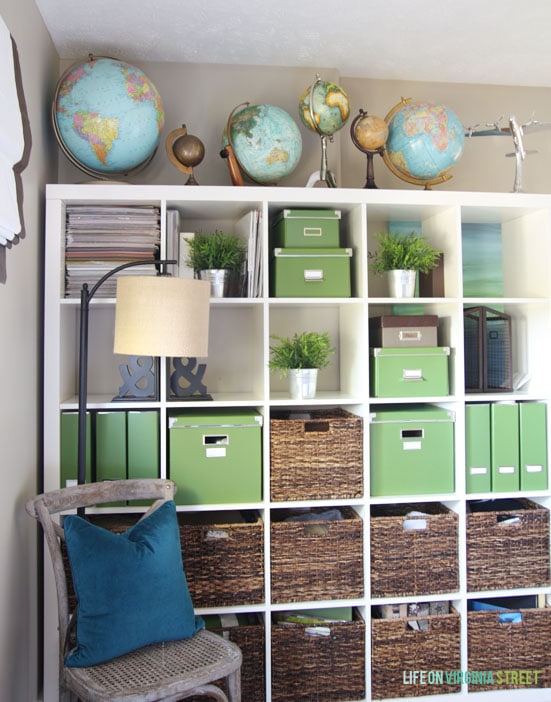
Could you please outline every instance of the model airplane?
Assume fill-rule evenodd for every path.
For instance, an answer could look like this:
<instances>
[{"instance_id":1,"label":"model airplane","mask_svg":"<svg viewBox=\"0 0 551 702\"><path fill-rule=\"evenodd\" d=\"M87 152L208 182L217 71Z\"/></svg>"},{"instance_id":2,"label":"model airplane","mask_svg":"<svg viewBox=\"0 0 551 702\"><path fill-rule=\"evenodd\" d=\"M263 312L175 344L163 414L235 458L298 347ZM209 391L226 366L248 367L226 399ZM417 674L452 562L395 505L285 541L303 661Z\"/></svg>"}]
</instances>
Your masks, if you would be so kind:
<instances>
[{"instance_id":1,"label":"model airplane","mask_svg":"<svg viewBox=\"0 0 551 702\"><path fill-rule=\"evenodd\" d=\"M513 114L508 118L509 126L500 126L504 116L502 115L493 123L488 123L481 127L481 125L476 125L466 128L465 133L465 137L482 136L507 136L512 137L515 151L505 155L508 157L515 157L516 161L516 168L513 192L521 192L522 168L522 163L528 154L538 153L534 150L526 150L524 146L524 135L528 132L551 129L551 123L545 122L540 122L533 118L521 125Z\"/></svg>"}]
</instances>

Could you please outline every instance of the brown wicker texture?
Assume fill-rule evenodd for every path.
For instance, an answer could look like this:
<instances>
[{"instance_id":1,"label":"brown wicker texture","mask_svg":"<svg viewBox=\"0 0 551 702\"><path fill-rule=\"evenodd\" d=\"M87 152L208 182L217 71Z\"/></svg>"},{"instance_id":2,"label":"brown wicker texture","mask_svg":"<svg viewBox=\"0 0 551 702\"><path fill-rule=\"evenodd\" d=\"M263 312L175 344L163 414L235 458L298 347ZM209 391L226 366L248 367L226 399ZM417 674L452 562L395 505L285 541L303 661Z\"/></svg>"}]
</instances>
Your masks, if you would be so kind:
<instances>
[{"instance_id":1,"label":"brown wicker texture","mask_svg":"<svg viewBox=\"0 0 551 702\"><path fill-rule=\"evenodd\" d=\"M272 626L272 701L277 702L296 702L305 700L315 702L346 700L365 700L365 624L358 612L354 609L354 619L350 622L329 624L330 636L314 635L308 632L312 628L303 624L277 625Z\"/></svg>"},{"instance_id":2,"label":"brown wicker texture","mask_svg":"<svg viewBox=\"0 0 551 702\"><path fill-rule=\"evenodd\" d=\"M493 611L468 612L468 667L470 671L493 671L493 684L472 684L469 688L472 692L510 688L551 687L551 608L516 610L522 613L522 623L499 622L499 612ZM539 671L537 678L517 677L513 675L519 671ZM504 671L511 671L507 678Z\"/></svg>"},{"instance_id":3,"label":"brown wicker texture","mask_svg":"<svg viewBox=\"0 0 551 702\"><path fill-rule=\"evenodd\" d=\"M363 419L342 409L309 411L310 419L294 419L274 413L270 422L270 472L271 500L276 501L360 498L363 494Z\"/></svg>"},{"instance_id":4,"label":"brown wicker texture","mask_svg":"<svg viewBox=\"0 0 551 702\"><path fill-rule=\"evenodd\" d=\"M257 514L250 523L233 521L231 513L179 513L180 533L182 545L184 565L190 593L195 607L229 606L264 602L264 549L263 522Z\"/></svg>"},{"instance_id":5,"label":"brown wicker texture","mask_svg":"<svg viewBox=\"0 0 551 702\"><path fill-rule=\"evenodd\" d=\"M467 586L469 591L473 591L542 586L549 584L550 580L549 531L549 511L530 500L522 499L524 509L483 512L471 512L466 515L467 535ZM501 518L518 514L521 523L509 524L500 522Z\"/></svg>"},{"instance_id":6,"label":"brown wicker texture","mask_svg":"<svg viewBox=\"0 0 551 702\"><path fill-rule=\"evenodd\" d=\"M375 505L371 510L371 594L375 597L404 596L457 591L459 586L458 573L458 515L439 503L423 503L419 504ZM414 510L428 514L425 529L405 530L403 524L407 514Z\"/></svg>"},{"instance_id":7,"label":"brown wicker texture","mask_svg":"<svg viewBox=\"0 0 551 702\"><path fill-rule=\"evenodd\" d=\"M241 674L242 698L243 702L265 702L265 631L264 624L260 622L247 625L233 626L224 626L220 628L210 628L209 630L218 633L233 642L240 647L243 658ZM227 693L227 689L224 681L217 681L213 683L220 687ZM204 702L205 697L191 697L189 702Z\"/></svg>"},{"instance_id":8,"label":"brown wicker texture","mask_svg":"<svg viewBox=\"0 0 551 702\"><path fill-rule=\"evenodd\" d=\"M421 696L426 695L459 692L461 688L459 682L447 681L445 672L460 671L460 617L456 611L449 614L418 618L412 617L397 619L373 619L371 623L372 651L371 674L371 691L372 699ZM410 671L442 671L443 679L431 680L431 684L415 684L414 679L407 676ZM407 623L419 620L428 621L428 630L415 630L408 627Z\"/></svg>"},{"instance_id":9,"label":"brown wicker texture","mask_svg":"<svg viewBox=\"0 0 551 702\"><path fill-rule=\"evenodd\" d=\"M354 598L363 596L363 521L351 507L341 508L342 519L301 522L271 521L271 583L272 601L276 603ZM272 514L272 519L282 520L290 513L282 510ZM323 508L314 508L313 513L323 512Z\"/></svg>"}]
</instances>

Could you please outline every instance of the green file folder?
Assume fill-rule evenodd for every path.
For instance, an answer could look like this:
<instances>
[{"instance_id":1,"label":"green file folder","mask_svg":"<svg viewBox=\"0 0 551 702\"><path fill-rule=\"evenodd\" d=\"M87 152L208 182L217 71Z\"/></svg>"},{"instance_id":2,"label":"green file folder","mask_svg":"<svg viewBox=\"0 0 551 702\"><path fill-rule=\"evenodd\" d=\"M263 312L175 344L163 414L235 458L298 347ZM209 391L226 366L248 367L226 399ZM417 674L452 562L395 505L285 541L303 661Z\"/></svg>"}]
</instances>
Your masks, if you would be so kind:
<instances>
[{"instance_id":1,"label":"green file folder","mask_svg":"<svg viewBox=\"0 0 551 702\"><path fill-rule=\"evenodd\" d=\"M61 445L60 458L60 487L66 487L77 482L78 446L78 412L61 412L60 427L60 441ZM86 419L87 434L86 449L86 482L91 482L91 425L90 414L87 412Z\"/></svg>"},{"instance_id":2,"label":"green file folder","mask_svg":"<svg viewBox=\"0 0 551 702\"><path fill-rule=\"evenodd\" d=\"M127 475L126 446L126 413L122 411L98 411L96 415L96 481L125 479Z\"/></svg>"},{"instance_id":3,"label":"green file folder","mask_svg":"<svg viewBox=\"0 0 551 702\"><path fill-rule=\"evenodd\" d=\"M547 490L548 476L547 447L547 427L546 404L541 402L519 402L519 432L520 454L520 490Z\"/></svg>"},{"instance_id":4,"label":"green file folder","mask_svg":"<svg viewBox=\"0 0 551 702\"><path fill-rule=\"evenodd\" d=\"M492 465L492 492L515 491L519 489L519 455L518 406L515 402L497 402L491 404L491 443Z\"/></svg>"},{"instance_id":5,"label":"green file folder","mask_svg":"<svg viewBox=\"0 0 551 702\"><path fill-rule=\"evenodd\" d=\"M128 450L127 454L128 478L132 479L141 478L159 478L159 417L156 411L128 411L127 416Z\"/></svg>"},{"instance_id":6,"label":"green file folder","mask_svg":"<svg viewBox=\"0 0 551 702\"><path fill-rule=\"evenodd\" d=\"M466 493L487 492L491 490L491 453L490 430L490 403L465 404L466 473Z\"/></svg>"}]
</instances>

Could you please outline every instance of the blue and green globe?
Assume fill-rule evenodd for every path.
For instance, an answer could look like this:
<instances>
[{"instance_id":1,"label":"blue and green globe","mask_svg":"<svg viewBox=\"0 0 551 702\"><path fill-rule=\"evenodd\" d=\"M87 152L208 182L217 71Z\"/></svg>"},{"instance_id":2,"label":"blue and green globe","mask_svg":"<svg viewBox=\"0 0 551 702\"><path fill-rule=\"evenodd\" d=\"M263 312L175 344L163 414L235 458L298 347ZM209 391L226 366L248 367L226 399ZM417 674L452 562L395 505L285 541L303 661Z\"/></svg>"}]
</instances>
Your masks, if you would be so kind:
<instances>
[{"instance_id":1,"label":"blue and green globe","mask_svg":"<svg viewBox=\"0 0 551 702\"><path fill-rule=\"evenodd\" d=\"M441 182L450 178L449 170L459 159L463 151L464 143L464 128L456 114L446 106L425 101L412 101L408 99L398 104L385 118L388 125L389 133L384 154L385 163L395 175L408 182L428 186Z\"/></svg>"},{"instance_id":2,"label":"blue and green globe","mask_svg":"<svg viewBox=\"0 0 551 702\"><path fill-rule=\"evenodd\" d=\"M240 167L250 179L261 184L274 184L292 173L298 164L302 153L302 138L297 124L287 112L281 108L267 104L249 105L240 110L236 108L229 118L227 128L223 134L222 143L223 148L230 144Z\"/></svg>"},{"instance_id":3,"label":"blue and green globe","mask_svg":"<svg viewBox=\"0 0 551 702\"><path fill-rule=\"evenodd\" d=\"M118 174L126 174L146 164L151 158L157 148L164 123L164 113L161 98L155 86L141 70L123 61L105 57L90 57L90 59L73 65L58 82L52 110L53 123L58 141L63 151L76 166L90 175L105 178Z\"/></svg>"},{"instance_id":4,"label":"blue and green globe","mask_svg":"<svg viewBox=\"0 0 551 702\"><path fill-rule=\"evenodd\" d=\"M345 125L350 113L350 103L347 95L339 85L329 81L323 81L318 78L312 85L304 91L299 100L299 115L305 126L323 136L331 136Z\"/></svg>"}]
</instances>

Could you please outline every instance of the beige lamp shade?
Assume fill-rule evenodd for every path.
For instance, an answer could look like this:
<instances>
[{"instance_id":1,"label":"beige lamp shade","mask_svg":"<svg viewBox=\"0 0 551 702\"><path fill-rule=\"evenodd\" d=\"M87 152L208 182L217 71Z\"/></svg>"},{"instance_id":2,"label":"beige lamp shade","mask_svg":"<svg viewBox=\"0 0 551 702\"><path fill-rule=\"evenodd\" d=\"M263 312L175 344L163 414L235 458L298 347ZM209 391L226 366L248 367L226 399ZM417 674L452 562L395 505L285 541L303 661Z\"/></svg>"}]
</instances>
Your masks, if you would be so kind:
<instances>
[{"instance_id":1,"label":"beige lamp shade","mask_svg":"<svg viewBox=\"0 0 551 702\"><path fill-rule=\"evenodd\" d=\"M209 308L210 302L210 282L204 281L176 278L168 276L120 276L117 280L117 290L114 347L114 353L133 355L177 357L204 357L208 355Z\"/></svg>"}]
</instances>

